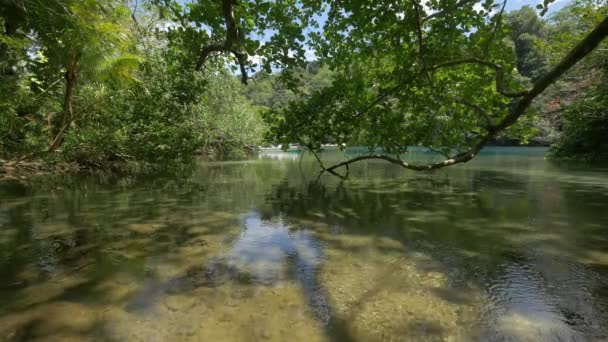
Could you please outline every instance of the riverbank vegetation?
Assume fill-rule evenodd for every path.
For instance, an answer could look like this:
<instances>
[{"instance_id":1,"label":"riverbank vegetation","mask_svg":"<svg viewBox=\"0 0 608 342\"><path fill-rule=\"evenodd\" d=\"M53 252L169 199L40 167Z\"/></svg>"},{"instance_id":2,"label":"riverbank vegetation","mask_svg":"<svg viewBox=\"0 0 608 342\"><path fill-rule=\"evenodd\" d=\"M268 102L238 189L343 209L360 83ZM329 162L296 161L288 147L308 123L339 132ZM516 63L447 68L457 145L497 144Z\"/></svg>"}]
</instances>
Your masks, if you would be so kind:
<instances>
[{"instance_id":1,"label":"riverbank vegetation","mask_svg":"<svg viewBox=\"0 0 608 342\"><path fill-rule=\"evenodd\" d=\"M552 1L506 13L505 2L446 1L414 2L365 0L343 3L315 0L274 2L251 1L87 0L8 0L0 6L0 160L32 160L104 168L117 163L138 162L159 165L190 160L196 153L218 158L239 156L263 144L300 144L317 153L325 143L381 147L387 155L369 155L415 169L437 168L471 160L488 142L513 139L552 145L553 157L596 160L608 158L607 49L603 40L608 33L607 10L605 0L576 0L558 12L546 15ZM446 158L433 165L412 165L395 157L412 145L424 145Z\"/></svg>"},{"instance_id":2,"label":"riverbank vegetation","mask_svg":"<svg viewBox=\"0 0 608 342\"><path fill-rule=\"evenodd\" d=\"M9 1L2 7L0 13L5 29L1 37L0 81L0 159L38 158L55 162L72 162L91 167L106 167L115 162L136 161L150 163L163 163L171 161L184 161L199 153L220 157L240 155L249 147L258 145L264 132L264 125L256 109L240 92L241 87L232 73L217 65L204 72L194 72L182 48L167 44L170 31L161 27L167 23L150 7L142 13L120 1Z\"/></svg>"},{"instance_id":3,"label":"riverbank vegetation","mask_svg":"<svg viewBox=\"0 0 608 342\"><path fill-rule=\"evenodd\" d=\"M532 125L538 130L537 139L551 145L551 156L556 159L574 159L592 161L608 161L608 113L606 109L606 97L608 89L608 51L605 44L583 60L539 97L535 105L538 114ZM608 15L607 2L591 2L577 1L545 19L539 17L530 6L507 14L506 21L510 29L517 58L517 70L524 77L532 81L537 80L540 74L547 71L550 66L558 62L559 58L595 25Z\"/></svg>"}]
</instances>

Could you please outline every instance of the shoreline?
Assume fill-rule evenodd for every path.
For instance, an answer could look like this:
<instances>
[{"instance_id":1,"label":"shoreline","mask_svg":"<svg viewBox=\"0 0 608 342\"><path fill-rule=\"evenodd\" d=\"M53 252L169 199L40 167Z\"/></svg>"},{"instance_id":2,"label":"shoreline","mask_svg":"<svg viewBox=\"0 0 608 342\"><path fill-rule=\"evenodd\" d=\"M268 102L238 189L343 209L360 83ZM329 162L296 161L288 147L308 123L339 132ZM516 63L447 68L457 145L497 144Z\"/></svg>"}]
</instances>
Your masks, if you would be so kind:
<instances>
[{"instance_id":1,"label":"shoreline","mask_svg":"<svg viewBox=\"0 0 608 342\"><path fill-rule=\"evenodd\" d=\"M80 166L74 163L51 163L42 161L28 160L10 159L8 160L0 159L0 181L23 181L34 177L71 172L77 172L82 170Z\"/></svg>"}]
</instances>

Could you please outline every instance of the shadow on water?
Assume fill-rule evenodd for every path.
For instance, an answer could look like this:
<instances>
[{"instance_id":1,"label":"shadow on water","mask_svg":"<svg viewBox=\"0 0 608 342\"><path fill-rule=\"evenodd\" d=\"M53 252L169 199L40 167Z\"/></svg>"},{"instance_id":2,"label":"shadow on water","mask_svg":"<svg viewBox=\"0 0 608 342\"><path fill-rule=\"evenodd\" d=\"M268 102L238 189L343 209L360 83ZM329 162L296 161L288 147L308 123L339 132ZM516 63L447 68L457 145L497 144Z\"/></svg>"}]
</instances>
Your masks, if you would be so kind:
<instances>
[{"instance_id":1,"label":"shadow on water","mask_svg":"<svg viewBox=\"0 0 608 342\"><path fill-rule=\"evenodd\" d=\"M605 267L592 262L582 262L589 254L605 252L605 229L608 225L608 217L587 210L599 203L608 204L608 196L603 192L569 184L550 184L539 179L531 180L493 171L468 173L464 185L459 178L435 176L384 181L382 185L367 186L368 181L355 180L345 185L329 187L314 182L305 187L294 187L285 181L276 186L267 199L273 206L263 215L287 217L290 224L296 226L318 227L328 248L357 253L362 251L345 245L335 236L344 235L364 236L374 239L386 237L400 242L403 251L419 251L432 256L449 279L447 287L433 288L433 294L445 301L459 305L470 301L465 291L468 283L473 282L476 287L488 292L489 302L484 310L477 337L486 340L520 339L571 340L606 338L607 301L605 295L607 285ZM429 328L425 332L442 334L440 329ZM592 193L592 197L576 199L586 192ZM549 184L558 188L547 189Z\"/></svg>"},{"instance_id":2,"label":"shadow on water","mask_svg":"<svg viewBox=\"0 0 608 342\"><path fill-rule=\"evenodd\" d=\"M608 196L592 175L549 178L523 173L519 166L516 173L490 168L465 167L429 174L412 174L382 164L368 163L352 169L347 183L324 177L318 182L303 181L296 160L292 162L249 162L205 165L188 177L122 178L50 180L44 189L11 184L0 186L0 278L0 339L19 340L52 337L62 340L94 337L111 340L142 340L175 338L215 340L272 339L356 341L361 340L435 340L442 339L498 341L509 340L580 340L605 338L608 319L608 239L605 234L608 218L600 209L608 205ZM306 175L316 175L315 165L304 163Z\"/></svg>"},{"instance_id":3,"label":"shadow on water","mask_svg":"<svg viewBox=\"0 0 608 342\"><path fill-rule=\"evenodd\" d=\"M0 244L1 248L0 257L0 318L5 324L0 324L0 340L20 340L43 336L60 338L69 332L70 324L61 329L54 322L63 320L85 308L80 303L103 311L110 306L137 303L132 292L140 284L154 283L155 269L149 266L156 257L162 259L174 251L186 249L191 251L188 257L201 259L208 251L206 235L223 235L238 229L238 219L231 213L213 208L201 208L200 214L189 211L201 203L207 185L187 180L183 181L167 178L154 180L128 179L93 180L71 178L69 184L53 178L44 184L35 184L45 190L37 191L18 183L4 184L0 188ZM73 335L88 336L93 333L106 337L92 313L72 331ZM142 305L155 293L154 286L143 285ZM223 187L223 195L231 190ZM239 177L228 171L225 175Z\"/></svg>"}]
</instances>

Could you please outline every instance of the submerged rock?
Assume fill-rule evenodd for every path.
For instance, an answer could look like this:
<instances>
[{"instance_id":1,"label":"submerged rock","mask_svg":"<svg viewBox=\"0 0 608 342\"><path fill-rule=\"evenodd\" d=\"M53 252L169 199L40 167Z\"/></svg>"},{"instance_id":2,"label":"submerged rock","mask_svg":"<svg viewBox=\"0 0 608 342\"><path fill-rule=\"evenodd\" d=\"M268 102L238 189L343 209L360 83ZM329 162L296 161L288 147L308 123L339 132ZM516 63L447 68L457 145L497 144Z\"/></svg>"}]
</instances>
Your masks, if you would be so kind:
<instances>
[{"instance_id":1,"label":"submerged rock","mask_svg":"<svg viewBox=\"0 0 608 342\"><path fill-rule=\"evenodd\" d=\"M186 311L190 310L196 306L198 301L197 298L188 296L178 295L173 295L171 296L167 296L163 301L165 308L172 312L182 311Z\"/></svg>"}]
</instances>

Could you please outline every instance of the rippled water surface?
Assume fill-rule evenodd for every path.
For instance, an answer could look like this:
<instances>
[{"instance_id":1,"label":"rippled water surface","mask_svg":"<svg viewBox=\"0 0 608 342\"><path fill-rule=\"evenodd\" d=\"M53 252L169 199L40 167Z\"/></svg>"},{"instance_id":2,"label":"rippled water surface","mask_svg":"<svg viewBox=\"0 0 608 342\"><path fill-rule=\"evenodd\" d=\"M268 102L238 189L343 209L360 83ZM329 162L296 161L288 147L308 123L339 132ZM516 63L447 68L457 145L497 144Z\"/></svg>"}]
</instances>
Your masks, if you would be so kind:
<instances>
[{"instance_id":1,"label":"rippled water surface","mask_svg":"<svg viewBox=\"0 0 608 342\"><path fill-rule=\"evenodd\" d=\"M557 165L544 160L542 148L490 148L471 163L429 173L414 173L377 161L352 166L347 182L332 176L319 177L313 157L289 153L266 153L243 162L201 163L181 176L108 176L78 175L43 178L26 183L0 183L0 340L111 341L602 341L608 339L608 169ZM338 152L324 155L325 160L341 158ZM408 158L429 158L419 151Z\"/></svg>"}]
</instances>

